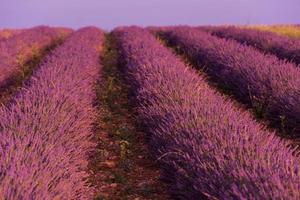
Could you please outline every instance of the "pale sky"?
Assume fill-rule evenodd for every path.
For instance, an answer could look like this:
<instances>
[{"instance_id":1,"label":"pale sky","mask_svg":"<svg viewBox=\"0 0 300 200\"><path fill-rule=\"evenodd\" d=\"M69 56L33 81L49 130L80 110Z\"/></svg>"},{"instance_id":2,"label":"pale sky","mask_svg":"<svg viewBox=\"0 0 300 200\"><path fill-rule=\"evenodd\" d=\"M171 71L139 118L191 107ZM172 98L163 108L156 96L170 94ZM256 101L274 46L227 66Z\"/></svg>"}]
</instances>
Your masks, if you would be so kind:
<instances>
[{"instance_id":1,"label":"pale sky","mask_svg":"<svg viewBox=\"0 0 300 200\"><path fill-rule=\"evenodd\" d=\"M29 27L37 25L42 25L63 26L77 28L88 25L94 25L109 30L116 26L125 25L139 25L143 26L154 25L175 25L182 24L193 25L218 24L300 24L300 0L0 0L0 28L18 28Z\"/></svg>"}]
</instances>

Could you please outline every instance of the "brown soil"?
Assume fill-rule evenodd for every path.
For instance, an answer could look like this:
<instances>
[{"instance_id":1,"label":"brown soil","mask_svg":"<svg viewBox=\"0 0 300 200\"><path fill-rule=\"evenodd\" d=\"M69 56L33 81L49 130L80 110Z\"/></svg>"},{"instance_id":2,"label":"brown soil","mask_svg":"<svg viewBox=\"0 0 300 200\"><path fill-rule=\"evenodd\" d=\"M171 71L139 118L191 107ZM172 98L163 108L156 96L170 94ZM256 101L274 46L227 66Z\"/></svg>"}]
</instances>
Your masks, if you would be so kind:
<instances>
[{"instance_id":1,"label":"brown soil","mask_svg":"<svg viewBox=\"0 0 300 200\"><path fill-rule=\"evenodd\" d=\"M136 121L133 110L130 106L128 100L128 87L125 85L118 69L118 57L115 43L111 35L108 35L105 43L103 56L101 57L102 69L99 81L96 88L97 94L98 120L95 125L95 139L98 145L96 150L93 154L89 166L90 171L92 172L89 180L96 190L95 200L121 200L125 199L136 200L150 200L171 199L167 192L167 187L160 179L160 172L158 163L151 159L147 150L144 139L145 133L141 132L135 125Z\"/></svg>"}]
</instances>

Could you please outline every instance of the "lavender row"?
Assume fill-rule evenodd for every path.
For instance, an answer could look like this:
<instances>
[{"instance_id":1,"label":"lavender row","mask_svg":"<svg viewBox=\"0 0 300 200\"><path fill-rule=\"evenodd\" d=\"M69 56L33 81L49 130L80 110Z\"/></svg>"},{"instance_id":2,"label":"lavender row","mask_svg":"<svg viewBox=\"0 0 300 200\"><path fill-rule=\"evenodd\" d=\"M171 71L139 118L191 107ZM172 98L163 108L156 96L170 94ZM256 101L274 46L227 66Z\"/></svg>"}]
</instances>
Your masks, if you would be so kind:
<instances>
[{"instance_id":1,"label":"lavender row","mask_svg":"<svg viewBox=\"0 0 300 200\"><path fill-rule=\"evenodd\" d=\"M93 87L99 73L98 54L103 38L103 33L96 28L90 27L79 30L74 33L60 46L45 58L39 69L35 72L26 86L20 92L9 106L0 108L0 196L6 200L15 199L90 199L92 191L84 180L87 175L86 169L87 165L87 154L94 145L90 140L92 129L92 124L95 117L95 111L92 105L95 97Z\"/></svg>"},{"instance_id":2,"label":"lavender row","mask_svg":"<svg viewBox=\"0 0 300 200\"><path fill-rule=\"evenodd\" d=\"M208 86L205 80L193 70L188 68L167 49L160 44L150 33L143 29L135 27L121 28L112 31L118 42L123 73L131 87L131 91L134 96L134 103L137 107L138 117L143 124L149 137L149 147L154 156L162 163L165 177L171 183L171 191L177 199L269 199L299 199L300 178L298 168L300 163L298 158L293 157L282 141L275 137L273 133L267 131L252 119L249 113L244 112L235 107L231 101L227 100Z\"/></svg>"},{"instance_id":3,"label":"lavender row","mask_svg":"<svg viewBox=\"0 0 300 200\"><path fill-rule=\"evenodd\" d=\"M171 45L175 45L200 68L204 69L212 78L225 88L230 90L237 98L237 99L253 108L257 114L266 119L275 127L281 129L283 134L287 136L300 136L300 69L293 64L285 62L272 55L265 55L251 47L246 46L234 41L218 38L202 31L188 27L177 27L162 31L165 38Z\"/></svg>"},{"instance_id":4,"label":"lavender row","mask_svg":"<svg viewBox=\"0 0 300 200\"><path fill-rule=\"evenodd\" d=\"M216 27L210 26L199 28L207 31L216 36L229 39L233 39L239 42L249 45L253 46L265 52L274 54L282 59L289 59L287 60L297 63L295 64L300 64L300 39L294 39L283 36L281 36L271 32L252 29L246 28L242 28L231 26L222 26Z\"/></svg>"},{"instance_id":5,"label":"lavender row","mask_svg":"<svg viewBox=\"0 0 300 200\"><path fill-rule=\"evenodd\" d=\"M0 87L5 87L6 83L9 82L9 78L19 72L22 65L34 56L38 56L42 51L64 37L72 31L64 28L52 28L44 26L39 26L29 29L25 30L21 33L14 36L6 40L0 42L0 69L1 73L0 76Z\"/></svg>"}]
</instances>

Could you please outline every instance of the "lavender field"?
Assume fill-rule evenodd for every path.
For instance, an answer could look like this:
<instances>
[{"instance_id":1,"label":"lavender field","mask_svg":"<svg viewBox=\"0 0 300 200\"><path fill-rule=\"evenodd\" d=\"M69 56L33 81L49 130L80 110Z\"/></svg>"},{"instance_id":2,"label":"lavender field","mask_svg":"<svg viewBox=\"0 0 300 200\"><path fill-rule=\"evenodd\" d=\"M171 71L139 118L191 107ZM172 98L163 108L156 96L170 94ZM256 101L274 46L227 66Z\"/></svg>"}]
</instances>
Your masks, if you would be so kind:
<instances>
[{"instance_id":1,"label":"lavender field","mask_svg":"<svg viewBox=\"0 0 300 200\"><path fill-rule=\"evenodd\" d=\"M261 200L268 199L300 200L300 52L299 25L270 27L222 26L119 26L108 32L100 27L90 26L74 29L62 27L39 26L23 29L0 29L0 200L79 199L110 200L151 200L180 199L185 200L220 199L224 200L249 199Z\"/></svg>"}]
</instances>

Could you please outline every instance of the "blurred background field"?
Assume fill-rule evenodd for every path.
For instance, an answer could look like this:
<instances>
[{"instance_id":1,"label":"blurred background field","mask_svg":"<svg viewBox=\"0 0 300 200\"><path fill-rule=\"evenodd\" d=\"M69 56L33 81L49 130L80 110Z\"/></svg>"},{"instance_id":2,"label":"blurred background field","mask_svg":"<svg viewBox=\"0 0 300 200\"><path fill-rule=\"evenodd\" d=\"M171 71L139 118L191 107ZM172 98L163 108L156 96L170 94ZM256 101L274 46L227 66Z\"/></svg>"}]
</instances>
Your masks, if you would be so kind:
<instances>
[{"instance_id":1,"label":"blurred background field","mask_svg":"<svg viewBox=\"0 0 300 200\"><path fill-rule=\"evenodd\" d=\"M300 25L254 25L249 27L265 31L270 31L275 33L279 35L287 36L293 38L300 38Z\"/></svg>"}]
</instances>

